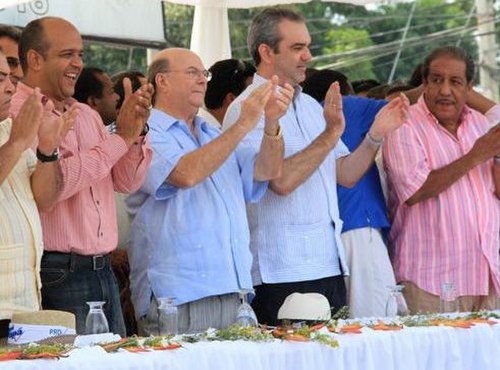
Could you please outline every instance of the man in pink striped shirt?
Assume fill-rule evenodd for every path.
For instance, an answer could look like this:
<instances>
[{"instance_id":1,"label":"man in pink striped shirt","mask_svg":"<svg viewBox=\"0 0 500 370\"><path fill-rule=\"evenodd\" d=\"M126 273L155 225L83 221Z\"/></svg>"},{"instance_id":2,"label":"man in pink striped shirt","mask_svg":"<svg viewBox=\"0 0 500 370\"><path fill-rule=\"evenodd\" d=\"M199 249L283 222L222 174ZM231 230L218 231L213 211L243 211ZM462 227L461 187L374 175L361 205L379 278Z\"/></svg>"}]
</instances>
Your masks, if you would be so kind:
<instances>
[{"instance_id":1,"label":"man in pink striped shirt","mask_svg":"<svg viewBox=\"0 0 500 370\"><path fill-rule=\"evenodd\" d=\"M466 106L466 100L471 91L475 64L463 49L452 47L445 47L434 50L426 59L423 68L424 94L415 105L410 108L410 119L388 137L383 153L389 186L389 205L393 222L390 239L393 248L396 279L405 286L405 296L411 312L439 312L441 291L443 283L454 283L457 293L460 310L470 311L486 308L492 308L495 296L500 292L499 259L500 209L500 124L493 128L482 114Z\"/></svg>"},{"instance_id":2,"label":"man in pink striped shirt","mask_svg":"<svg viewBox=\"0 0 500 370\"><path fill-rule=\"evenodd\" d=\"M88 311L86 301L106 301L105 309L110 331L123 335L125 331L117 284L109 263L109 253L117 246L117 225L114 192L132 192L140 188L151 159L152 151L141 133L149 114L152 89L151 85L145 85L133 94L129 91L116 122L118 132L112 135L107 132L99 115L87 105L77 103L72 97L76 81L83 67L83 44L80 34L72 24L61 18L47 17L32 21L24 28L20 43L20 59L25 78L18 85L11 109L14 116L35 87L39 87L42 93L54 103L56 117L75 104L79 106L79 112L73 127L68 133L59 148L61 159L57 153L36 153L41 161L59 161L61 180L61 188L56 204L51 210L41 213L44 247L41 265L42 293L42 307L46 309L57 309L73 312L76 316L78 333L85 332L85 318Z\"/></svg>"}]
</instances>

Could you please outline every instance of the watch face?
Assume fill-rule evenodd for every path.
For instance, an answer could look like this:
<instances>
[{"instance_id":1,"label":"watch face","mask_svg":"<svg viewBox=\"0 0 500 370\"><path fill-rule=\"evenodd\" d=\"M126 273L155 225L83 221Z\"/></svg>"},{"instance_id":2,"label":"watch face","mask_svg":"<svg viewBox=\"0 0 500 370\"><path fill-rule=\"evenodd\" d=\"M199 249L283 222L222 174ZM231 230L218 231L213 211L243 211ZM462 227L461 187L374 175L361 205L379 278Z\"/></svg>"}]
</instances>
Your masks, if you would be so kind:
<instances>
[{"instance_id":1,"label":"watch face","mask_svg":"<svg viewBox=\"0 0 500 370\"><path fill-rule=\"evenodd\" d=\"M149 126L147 122L144 125L143 129L140 135L141 136L145 136L149 131Z\"/></svg>"}]
</instances>

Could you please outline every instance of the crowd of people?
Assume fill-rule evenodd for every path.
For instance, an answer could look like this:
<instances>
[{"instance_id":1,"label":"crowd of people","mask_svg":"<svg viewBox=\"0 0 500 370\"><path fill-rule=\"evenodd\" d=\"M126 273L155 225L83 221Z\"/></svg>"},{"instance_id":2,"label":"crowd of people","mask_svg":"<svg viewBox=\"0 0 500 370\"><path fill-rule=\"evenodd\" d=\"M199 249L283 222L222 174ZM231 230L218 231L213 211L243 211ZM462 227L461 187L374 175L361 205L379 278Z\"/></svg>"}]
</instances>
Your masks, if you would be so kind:
<instances>
[{"instance_id":1,"label":"crowd of people","mask_svg":"<svg viewBox=\"0 0 500 370\"><path fill-rule=\"evenodd\" d=\"M0 274L8 284L0 286L0 319L17 312L55 309L74 313L78 333L84 332L88 301L106 301L105 312L111 331L121 335L158 333L158 299L173 296L178 308L178 331L187 334L234 324L242 290L256 292L251 304L260 323L277 326L280 306L292 293L318 293L326 297L333 312L348 305L352 317L384 317L389 285L402 284L410 313L439 311L442 285L454 283L461 311L494 308L500 291L500 106L474 90L474 62L464 49L450 46L437 47L419 65L408 83L383 86L372 80L352 81L338 71L308 69L311 40L304 17L285 7L266 8L252 20L247 41L252 63L233 59L221 60L206 70L198 54L183 48L167 48L156 54L145 75L133 70L110 76L100 67L83 67L83 41L77 29L64 18L48 17L33 20L20 32L9 26L0 27L0 244ZM124 318L120 296L126 278L116 280L110 255L118 246L118 219L125 208L130 222L124 244L129 261L131 298L137 327Z\"/></svg>"}]
</instances>

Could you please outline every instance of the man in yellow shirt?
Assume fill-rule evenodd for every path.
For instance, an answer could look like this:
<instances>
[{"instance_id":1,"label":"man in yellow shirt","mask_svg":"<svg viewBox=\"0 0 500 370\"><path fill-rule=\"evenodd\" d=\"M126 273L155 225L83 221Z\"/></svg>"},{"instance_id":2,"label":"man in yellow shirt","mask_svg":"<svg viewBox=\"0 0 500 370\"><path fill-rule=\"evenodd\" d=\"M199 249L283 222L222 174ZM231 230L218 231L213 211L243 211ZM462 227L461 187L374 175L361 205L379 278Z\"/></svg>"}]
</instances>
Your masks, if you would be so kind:
<instances>
[{"instance_id":1,"label":"man in yellow shirt","mask_svg":"<svg viewBox=\"0 0 500 370\"><path fill-rule=\"evenodd\" d=\"M62 138L71 127L75 111L69 111L66 115L55 120L47 119L48 113L53 110L53 105L37 89L24 104L17 118L13 120L9 116L10 101L15 89L11 77L11 71L4 54L0 52L0 282L0 319L8 319L16 312L39 310L41 305L40 296L40 279L39 275L41 254L43 250L42 233L38 210L49 210L55 202L60 182L60 176L57 158L51 157ZM36 155L30 148L36 142Z\"/></svg>"}]
</instances>

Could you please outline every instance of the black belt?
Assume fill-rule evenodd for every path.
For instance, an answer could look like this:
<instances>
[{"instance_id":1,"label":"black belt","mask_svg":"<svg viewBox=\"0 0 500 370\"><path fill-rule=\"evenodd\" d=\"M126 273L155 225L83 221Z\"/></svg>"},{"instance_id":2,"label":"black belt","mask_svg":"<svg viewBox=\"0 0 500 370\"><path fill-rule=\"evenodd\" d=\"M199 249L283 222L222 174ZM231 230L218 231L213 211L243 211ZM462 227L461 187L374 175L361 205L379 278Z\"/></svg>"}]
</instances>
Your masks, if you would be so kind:
<instances>
[{"instance_id":1,"label":"black belt","mask_svg":"<svg viewBox=\"0 0 500 370\"><path fill-rule=\"evenodd\" d=\"M42 257L42 261L45 260L58 263L65 264L75 267L86 269L95 270L101 270L105 268L110 266L110 254L88 256L71 253L49 252L44 252Z\"/></svg>"}]
</instances>

